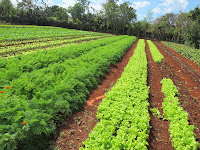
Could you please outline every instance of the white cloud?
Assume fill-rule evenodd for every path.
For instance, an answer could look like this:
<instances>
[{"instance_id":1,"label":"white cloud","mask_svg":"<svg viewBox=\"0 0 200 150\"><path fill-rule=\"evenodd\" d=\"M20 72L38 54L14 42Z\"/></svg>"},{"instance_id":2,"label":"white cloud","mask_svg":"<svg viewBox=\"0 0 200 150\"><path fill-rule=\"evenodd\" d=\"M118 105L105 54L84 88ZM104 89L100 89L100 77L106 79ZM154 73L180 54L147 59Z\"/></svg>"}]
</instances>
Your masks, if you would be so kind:
<instances>
[{"instance_id":1,"label":"white cloud","mask_svg":"<svg viewBox=\"0 0 200 150\"><path fill-rule=\"evenodd\" d=\"M161 13L162 12L160 7L159 8L158 6L151 11L154 13Z\"/></svg>"},{"instance_id":2,"label":"white cloud","mask_svg":"<svg viewBox=\"0 0 200 150\"><path fill-rule=\"evenodd\" d=\"M108 0L91 0L90 7L89 5L90 9L90 12L93 12L92 8L93 8L97 11L103 10L101 9L103 8L102 5L108 2L106 1ZM119 5L123 3L124 1L125 0L120 0L116 3Z\"/></svg>"},{"instance_id":3,"label":"white cloud","mask_svg":"<svg viewBox=\"0 0 200 150\"><path fill-rule=\"evenodd\" d=\"M122 0L120 0L116 3L119 5L125 2Z\"/></svg>"},{"instance_id":4,"label":"white cloud","mask_svg":"<svg viewBox=\"0 0 200 150\"><path fill-rule=\"evenodd\" d=\"M68 7L73 6L74 6L74 5L76 2L76 0L63 0L61 1L65 4L57 4L61 7L68 8Z\"/></svg>"},{"instance_id":5,"label":"white cloud","mask_svg":"<svg viewBox=\"0 0 200 150\"><path fill-rule=\"evenodd\" d=\"M53 6L55 4L51 1L53 0L47 0L46 4L49 6Z\"/></svg>"},{"instance_id":6,"label":"white cloud","mask_svg":"<svg viewBox=\"0 0 200 150\"><path fill-rule=\"evenodd\" d=\"M145 7L151 4L149 3L151 2L143 1L139 1L135 2L132 2L135 4L134 8L137 9L141 9L139 8Z\"/></svg>"},{"instance_id":7,"label":"white cloud","mask_svg":"<svg viewBox=\"0 0 200 150\"><path fill-rule=\"evenodd\" d=\"M107 2L107 0L92 0L92 3L97 4L102 4Z\"/></svg>"},{"instance_id":8,"label":"white cloud","mask_svg":"<svg viewBox=\"0 0 200 150\"><path fill-rule=\"evenodd\" d=\"M164 2L161 4L159 4L159 6L163 6L164 8L164 12L162 13L167 13L172 11L175 10L179 11L182 10L186 9L187 5L188 5L188 1L186 0L161 0Z\"/></svg>"},{"instance_id":9,"label":"white cloud","mask_svg":"<svg viewBox=\"0 0 200 150\"><path fill-rule=\"evenodd\" d=\"M102 9L102 4L90 4L89 8L90 7L90 12L93 12L92 8L94 8L96 11L100 11ZM91 8L91 7L93 7Z\"/></svg>"}]
</instances>

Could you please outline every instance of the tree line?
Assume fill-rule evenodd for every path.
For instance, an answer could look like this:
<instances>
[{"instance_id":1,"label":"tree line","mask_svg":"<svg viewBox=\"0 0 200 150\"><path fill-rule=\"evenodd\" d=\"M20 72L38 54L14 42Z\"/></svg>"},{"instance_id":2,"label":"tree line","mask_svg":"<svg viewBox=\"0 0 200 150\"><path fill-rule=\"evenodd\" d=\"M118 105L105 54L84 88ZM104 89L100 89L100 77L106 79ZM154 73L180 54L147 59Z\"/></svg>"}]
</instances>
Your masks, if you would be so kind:
<instances>
[{"instance_id":1,"label":"tree line","mask_svg":"<svg viewBox=\"0 0 200 150\"><path fill-rule=\"evenodd\" d=\"M153 20L152 17L152 11L149 11L148 15L142 21L137 21L136 11L129 2L125 2L121 4L117 4L118 0L106 0L108 1L101 6L103 6L101 10L96 10L90 6L90 0L79 0L72 6L67 9L56 5L52 6L48 6L44 1L34 0L26 0L18 1L17 6L13 6L10 0L0 0L0 21L2 22L18 24L56 26L68 28L79 29L89 31L101 32L114 34L119 35L125 34L128 35L134 35L140 38L145 38L171 41L179 43L184 43L199 49L200 39L200 7L198 6L193 10L187 13L180 12L180 14L168 13L160 17Z\"/></svg>"}]
</instances>

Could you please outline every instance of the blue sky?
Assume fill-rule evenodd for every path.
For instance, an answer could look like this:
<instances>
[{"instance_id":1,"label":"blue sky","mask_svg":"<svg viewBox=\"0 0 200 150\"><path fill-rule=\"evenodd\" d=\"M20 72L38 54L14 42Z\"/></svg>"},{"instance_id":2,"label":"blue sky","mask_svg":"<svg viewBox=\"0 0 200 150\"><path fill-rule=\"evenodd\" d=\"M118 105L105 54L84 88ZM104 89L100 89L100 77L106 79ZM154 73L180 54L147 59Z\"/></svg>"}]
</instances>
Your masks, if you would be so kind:
<instances>
[{"instance_id":1,"label":"blue sky","mask_svg":"<svg viewBox=\"0 0 200 150\"><path fill-rule=\"evenodd\" d=\"M181 11L184 12L188 12L193 9L199 5L200 7L200 0L119 0L118 3L119 4L120 4L126 1L126 2L130 2L132 7L134 7L136 10L137 18L138 20L142 20L147 14L149 10L152 10L153 12L153 17L155 18L164 15L165 13L169 13L174 12L172 13L177 13ZM62 7L68 8L69 6L73 6L76 2L76 0L44 0L49 6L56 5L58 5ZM90 0L90 6L96 9L96 10L100 10L102 8L102 4L107 2L107 0ZM17 3L16 0L11 0L14 5L18 4Z\"/></svg>"}]
</instances>

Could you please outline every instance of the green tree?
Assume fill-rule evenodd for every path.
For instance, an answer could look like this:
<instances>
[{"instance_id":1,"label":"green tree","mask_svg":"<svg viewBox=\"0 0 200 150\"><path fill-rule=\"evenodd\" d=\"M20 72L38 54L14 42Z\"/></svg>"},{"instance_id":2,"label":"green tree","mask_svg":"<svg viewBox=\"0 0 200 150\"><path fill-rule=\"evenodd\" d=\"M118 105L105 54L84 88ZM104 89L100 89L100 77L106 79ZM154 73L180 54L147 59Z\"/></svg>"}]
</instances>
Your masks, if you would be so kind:
<instances>
[{"instance_id":1,"label":"green tree","mask_svg":"<svg viewBox=\"0 0 200 150\"><path fill-rule=\"evenodd\" d=\"M189 17L193 19L191 20L197 20L200 24L200 9L198 5L195 9L189 12Z\"/></svg>"},{"instance_id":2,"label":"green tree","mask_svg":"<svg viewBox=\"0 0 200 150\"><path fill-rule=\"evenodd\" d=\"M109 32L116 34L117 32L117 28L120 23L119 19L119 15L120 13L119 8L117 4L117 1L119 0L108 0L108 2L104 4L103 3L103 7L105 15L107 28L107 32ZM110 31L109 30L110 28Z\"/></svg>"},{"instance_id":3,"label":"green tree","mask_svg":"<svg viewBox=\"0 0 200 150\"><path fill-rule=\"evenodd\" d=\"M82 6L80 2L76 3L73 7L71 7L70 6L68 10L72 17L74 23L75 22L76 22L77 19L81 21L83 20L83 16L85 12L85 10L83 6Z\"/></svg>"},{"instance_id":4,"label":"green tree","mask_svg":"<svg viewBox=\"0 0 200 150\"><path fill-rule=\"evenodd\" d=\"M189 28L188 27L189 31L188 33L190 40L191 38L192 43L194 43L195 48L199 49L200 48L199 44L200 46L200 9L198 5L194 10L190 11L188 16L192 19L192 23L190 23Z\"/></svg>"},{"instance_id":5,"label":"green tree","mask_svg":"<svg viewBox=\"0 0 200 150\"><path fill-rule=\"evenodd\" d=\"M59 7L57 12L56 10L55 16L56 14L56 19L60 21L67 20L68 20L68 16L67 11L65 8Z\"/></svg>"},{"instance_id":6,"label":"green tree","mask_svg":"<svg viewBox=\"0 0 200 150\"><path fill-rule=\"evenodd\" d=\"M10 0L1 0L0 3L0 11L1 9L0 14L0 20L8 22L11 22L13 13L14 12L14 8Z\"/></svg>"},{"instance_id":7,"label":"green tree","mask_svg":"<svg viewBox=\"0 0 200 150\"><path fill-rule=\"evenodd\" d=\"M87 0L78 0L78 1L73 7L69 7L68 11L71 15L73 20L73 22L79 21L78 22L80 21L86 23L87 21L87 17L85 12L88 11L89 14L89 6L90 2Z\"/></svg>"},{"instance_id":8,"label":"green tree","mask_svg":"<svg viewBox=\"0 0 200 150\"><path fill-rule=\"evenodd\" d=\"M127 29L131 27L131 23L134 23L136 20L136 11L135 9L131 7L129 2L125 2L123 3L119 6L120 12L120 17L122 22L122 26L123 30L122 34L125 34L125 27L127 27Z\"/></svg>"}]
</instances>

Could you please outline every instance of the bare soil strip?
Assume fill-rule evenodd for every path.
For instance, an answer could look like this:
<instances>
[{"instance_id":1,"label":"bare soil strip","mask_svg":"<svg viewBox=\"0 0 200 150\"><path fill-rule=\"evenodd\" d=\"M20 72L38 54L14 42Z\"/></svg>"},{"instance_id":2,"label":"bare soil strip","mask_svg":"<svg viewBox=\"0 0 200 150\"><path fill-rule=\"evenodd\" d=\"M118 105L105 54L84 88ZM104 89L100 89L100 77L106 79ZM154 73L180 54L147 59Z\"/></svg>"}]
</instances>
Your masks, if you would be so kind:
<instances>
[{"instance_id":1,"label":"bare soil strip","mask_svg":"<svg viewBox=\"0 0 200 150\"><path fill-rule=\"evenodd\" d=\"M84 140L85 141L88 137L88 135L94 127L98 121L96 117L97 110L99 104L105 96L104 95L116 82L121 76L121 75L129 60L129 59L133 54L133 52L137 45L137 41L136 43L134 43L131 49L127 51L127 52L119 63L116 64L111 66L110 71L111 72L106 75L106 79L103 79L101 83L97 89L93 91L86 103L84 104L83 109L83 110L76 113L65 119L62 125L61 124L58 130L59 135L57 135L56 142L56 147L61 149L62 150L70 150L68 149L74 150L78 150Z\"/></svg>"},{"instance_id":2,"label":"bare soil strip","mask_svg":"<svg viewBox=\"0 0 200 150\"><path fill-rule=\"evenodd\" d=\"M150 86L150 90L149 97L150 108L158 108L162 115L163 113L161 106L162 108L162 103L164 98L164 94L161 91L161 86L160 81L162 80L163 76L160 71L159 64L154 62L151 54L148 45L146 41L146 51L148 63L148 86ZM150 130L149 141L149 145L148 149L151 150L159 150L157 149L164 150L173 150L170 139L168 138L170 138L168 130L169 126L169 121L165 121L155 116L149 110L151 119L150 124L152 127Z\"/></svg>"},{"instance_id":3,"label":"bare soil strip","mask_svg":"<svg viewBox=\"0 0 200 150\"><path fill-rule=\"evenodd\" d=\"M195 125L196 129L194 131L197 137L198 142L200 142L200 90L200 68L191 61L185 58L173 50L168 48L164 46L159 42L154 42L154 43L163 55L165 59L165 61L160 64L160 72L163 76L164 77L171 78L176 86L178 87L180 95L179 100L184 110L188 112L189 116L188 116L190 120L189 119L190 124L191 124Z\"/></svg>"}]
</instances>

